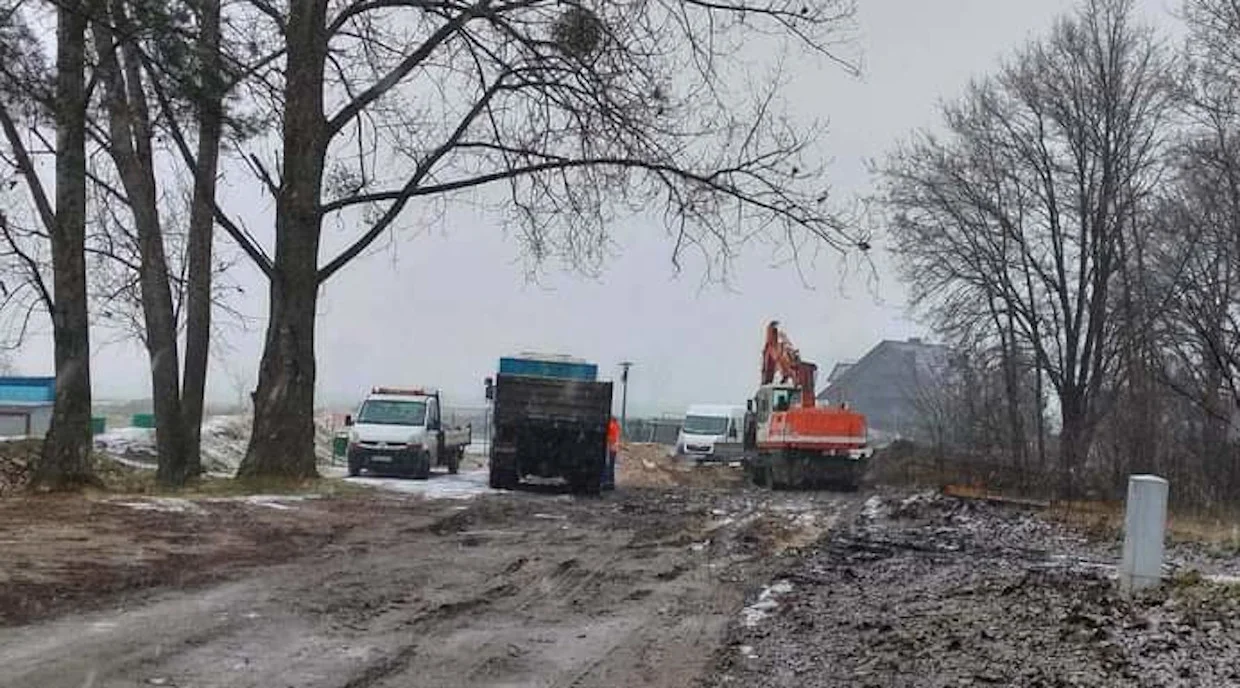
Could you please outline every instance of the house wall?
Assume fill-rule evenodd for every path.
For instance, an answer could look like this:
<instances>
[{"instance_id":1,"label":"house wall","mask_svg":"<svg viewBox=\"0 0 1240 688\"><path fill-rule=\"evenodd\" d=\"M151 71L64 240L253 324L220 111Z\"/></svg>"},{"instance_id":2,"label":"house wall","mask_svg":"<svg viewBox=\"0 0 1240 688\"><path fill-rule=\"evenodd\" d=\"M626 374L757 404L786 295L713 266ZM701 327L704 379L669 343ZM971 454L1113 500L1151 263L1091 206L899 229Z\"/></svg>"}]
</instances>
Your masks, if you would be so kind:
<instances>
[{"instance_id":1,"label":"house wall","mask_svg":"<svg viewBox=\"0 0 1240 688\"><path fill-rule=\"evenodd\" d=\"M18 437L28 435L32 437L44 437L49 430L52 414L52 406L9 407L0 407L0 437ZM29 418L29 433L27 433L27 422Z\"/></svg>"},{"instance_id":2,"label":"house wall","mask_svg":"<svg viewBox=\"0 0 1240 688\"><path fill-rule=\"evenodd\" d=\"M880 344L828 386L820 396L823 401L833 404L845 402L852 408L865 415L870 428L886 434L918 439L925 431L921 418L919 395L925 393L924 386L934 377L929 368L943 364L943 347L915 342L886 341Z\"/></svg>"}]
</instances>

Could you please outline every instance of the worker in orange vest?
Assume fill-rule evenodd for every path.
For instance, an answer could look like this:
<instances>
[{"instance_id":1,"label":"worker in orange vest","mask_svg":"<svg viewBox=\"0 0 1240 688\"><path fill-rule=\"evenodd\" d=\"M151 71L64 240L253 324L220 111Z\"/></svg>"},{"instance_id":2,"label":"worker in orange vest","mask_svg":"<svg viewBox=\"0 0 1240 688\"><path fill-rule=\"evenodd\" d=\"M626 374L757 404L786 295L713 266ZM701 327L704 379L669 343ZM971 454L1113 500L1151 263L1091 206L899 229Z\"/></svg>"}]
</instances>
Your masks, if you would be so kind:
<instances>
[{"instance_id":1,"label":"worker in orange vest","mask_svg":"<svg viewBox=\"0 0 1240 688\"><path fill-rule=\"evenodd\" d=\"M604 489L614 489L615 485L615 465L621 438L621 428L619 423L613 415L609 422L607 432L607 461L604 478L602 482Z\"/></svg>"}]
</instances>

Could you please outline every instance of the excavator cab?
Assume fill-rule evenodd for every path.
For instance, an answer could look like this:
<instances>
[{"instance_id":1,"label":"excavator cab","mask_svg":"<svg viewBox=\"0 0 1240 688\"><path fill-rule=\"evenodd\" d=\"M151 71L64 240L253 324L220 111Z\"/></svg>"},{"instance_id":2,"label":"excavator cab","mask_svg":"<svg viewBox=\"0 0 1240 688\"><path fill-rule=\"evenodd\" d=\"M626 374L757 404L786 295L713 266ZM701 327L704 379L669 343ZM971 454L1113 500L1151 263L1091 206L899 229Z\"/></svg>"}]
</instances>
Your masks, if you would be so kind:
<instances>
[{"instance_id":1,"label":"excavator cab","mask_svg":"<svg viewBox=\"0 0 1240 688\"><path fill-rule=\"evenodd\" d=\"M773 410L777 412L784 412L790 409L792 405L792 399L796 392L792 389L785 388L783 389L774 389L772 395L772 402Z\"/></svg>"}]
</instances>

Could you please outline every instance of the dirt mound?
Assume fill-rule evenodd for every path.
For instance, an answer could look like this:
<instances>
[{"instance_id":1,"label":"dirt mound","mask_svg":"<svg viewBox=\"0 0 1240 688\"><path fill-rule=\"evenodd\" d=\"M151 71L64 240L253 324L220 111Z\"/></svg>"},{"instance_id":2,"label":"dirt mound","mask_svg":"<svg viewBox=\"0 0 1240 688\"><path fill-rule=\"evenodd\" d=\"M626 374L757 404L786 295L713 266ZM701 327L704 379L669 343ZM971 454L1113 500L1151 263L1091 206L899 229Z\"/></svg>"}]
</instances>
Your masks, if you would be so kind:
<instances>
[{"instance_id":1,"label":"dirt mound","mask_svg":"<svg viewBox=\"0 0 1240 688\"><path fill-rule=\"evenodd\" d=\"M740 468L726 465L696 465L669 455L669 448L663 444L635 444L622 445L616 468L618 485L624 487L676 487L721 488L733 487L743 483L743 473Z\"/></svg>"},{"instance_id":2,"label":"dirt mound","mask_svg":"<svg viewBox=\"0 0 1240 688\"><path fill-rule=\"evenodd\" d=\"M37 454L40 448L40 442L36 440L16 440L0 442L0 497L9 496L21 490L25 484L28 476L28 467L31 461Z\"/></svg>"}]
</instances>

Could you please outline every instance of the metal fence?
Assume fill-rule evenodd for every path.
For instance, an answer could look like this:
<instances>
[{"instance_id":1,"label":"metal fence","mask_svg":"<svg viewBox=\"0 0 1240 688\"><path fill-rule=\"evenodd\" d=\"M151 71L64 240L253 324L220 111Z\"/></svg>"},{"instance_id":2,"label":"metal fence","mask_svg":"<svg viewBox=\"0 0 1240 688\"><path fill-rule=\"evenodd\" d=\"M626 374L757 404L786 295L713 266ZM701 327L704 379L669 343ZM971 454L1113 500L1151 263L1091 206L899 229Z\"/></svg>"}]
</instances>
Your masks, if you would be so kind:
<instances>
[{"instance_id":1,"label":"metal fence","mask_svg":"<svg viewBox=\"0 0 1240 688\"><path fill-rule=\"evenodd\" d=\"M659 444L672 445L676 443L682 424L682 419L678 417L661 417L657 418L628 418L623 433L624 440L628 442L658 443Z\"/></svg>"},{"instance_id":2,"label":"metal fence","mask_svg":"<svg viewBox=\"0 0 1240 688\"><path fill-rule=\"evenodd\" d=\"M635 418L629 417L622 438L628 442L656 443L670 445L675 445L682 423L682 417ZM472 435L475 445L484 446L490 443L490 407L447 407L444 411L444 419L449 425L457 426L472 424Z\"/></svg>"},{"instance_id":3,"label":"metal fence","mask_svg":"<svg viewBox=\"0 0 1240 688\"><path fill-rule=\"evenodd\" d=\"M628 442L654 443L672 445L676 443L682 424L682 417L663 416L650 418L628 418L623 434L623 439ZM467 407L445 407L443 417L446 425L453 426L471 425L473 442L475 449L485 449L491 438L491 410L489 406L471 406ZM333 422L330 429L336 432L343 431L343 414L333 414Z\"/></svg>"}]
</instances>

